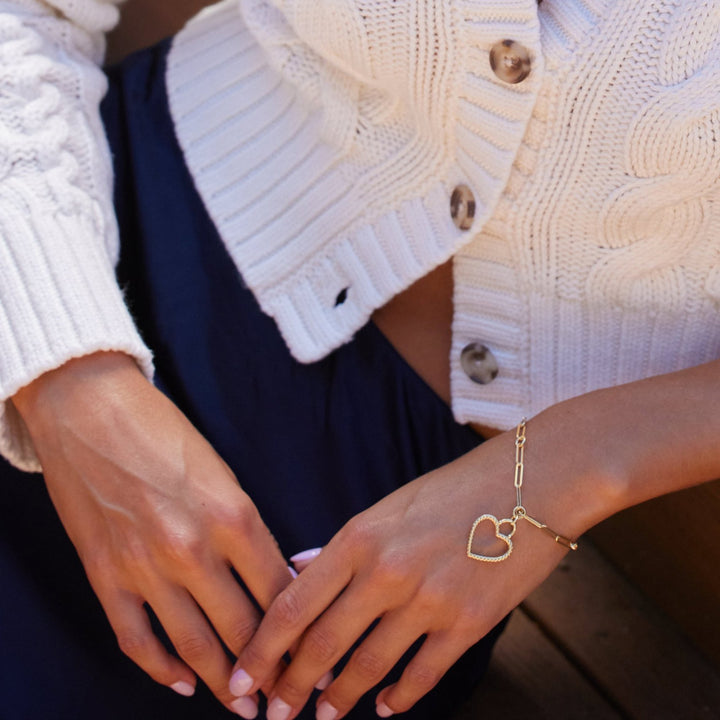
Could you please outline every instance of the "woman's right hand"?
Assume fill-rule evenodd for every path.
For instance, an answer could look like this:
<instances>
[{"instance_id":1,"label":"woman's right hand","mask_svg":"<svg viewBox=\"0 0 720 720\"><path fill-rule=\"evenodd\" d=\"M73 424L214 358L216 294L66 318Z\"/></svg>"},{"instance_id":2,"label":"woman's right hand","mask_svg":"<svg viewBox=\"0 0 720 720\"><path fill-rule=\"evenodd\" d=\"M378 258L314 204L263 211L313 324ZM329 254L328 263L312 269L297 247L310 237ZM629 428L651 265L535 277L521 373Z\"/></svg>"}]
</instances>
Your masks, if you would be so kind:
<instances>
[{"instance_id":1,"label":"woman's right hand","mask_svg":"<svg viewBox=\"0 0 720 720\"><path fill-rule=\"evenodd\" d=\"M264 609L292 578L273 537L229 468L172 402L145 379L131 358L120 353L98 353L71 361L42 376L16 394L13 401L26 422L42 465L50 496L112 626L122 650L155 680L183 694L193 694L197 673L225 706L244 717L255 717L257 697L236 699L227 689L232 666L215 633L236 656L253 634L260 616L231 573L233 567ZM169 653L153 633L144 603L153 609L181 659Z\"/></svg>"}]
</instances>

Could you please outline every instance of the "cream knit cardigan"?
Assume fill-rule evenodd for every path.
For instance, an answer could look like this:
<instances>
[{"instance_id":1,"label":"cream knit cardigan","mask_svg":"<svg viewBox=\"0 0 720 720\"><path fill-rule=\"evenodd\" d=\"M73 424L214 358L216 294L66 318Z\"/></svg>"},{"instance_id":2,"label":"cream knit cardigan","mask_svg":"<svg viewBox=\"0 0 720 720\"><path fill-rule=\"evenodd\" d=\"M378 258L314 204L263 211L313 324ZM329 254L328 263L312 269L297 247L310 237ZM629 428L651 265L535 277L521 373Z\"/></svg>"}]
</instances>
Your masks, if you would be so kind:
<instances>
[{"instance_id":1,"label":"cream knit cardigan","mask_svg":"<svg viewBox=\"0 0 720 720\"><path fill-rule=\"evenodd\" d=\"M465 0L227 0L197 16L175 40L169 57L168 90L176 131L197 187L234 261L265 312L273 316L295 358L313 362L352 337L378 306L453 255L455 286L451 376L454 416L505 428L567 397L720 357L720 8L718 0L544 0ZM106 85L96 66L102 56L102 34L115 22L114 0L0 0L0 399L70 358L101 349L128 351L150 375L152 359L134 329L112 275L119 245L110 202L110 169L95 108ZM513 39L529 50L533 71L523 83L502 83L490 68L489 50L502 39ZM0 450L20 468L38 468L29 438L12 404L5 402L0 427ZM461 369L460 352L473 341L492 349L501 371L489 385L474 384ZM454 227L448 199L460 183L472 189L477 205L475 222L467 232Z\"/></svg>"}]
</instances>

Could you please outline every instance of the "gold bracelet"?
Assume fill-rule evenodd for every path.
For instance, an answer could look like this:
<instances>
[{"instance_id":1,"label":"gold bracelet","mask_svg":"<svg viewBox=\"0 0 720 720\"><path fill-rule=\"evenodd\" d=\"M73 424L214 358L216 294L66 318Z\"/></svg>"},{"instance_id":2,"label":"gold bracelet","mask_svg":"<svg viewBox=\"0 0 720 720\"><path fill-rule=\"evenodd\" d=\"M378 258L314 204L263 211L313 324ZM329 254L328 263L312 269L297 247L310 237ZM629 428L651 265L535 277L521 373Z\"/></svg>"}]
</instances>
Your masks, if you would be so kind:
<instances>
[{"instance_id":1,"label":"gold bracelet","mask_svg":"<svg viewBox=\"0 0 720 720\"><path fill-rule=\"evenodd\" d=\"M532 517L528 514L522 503L522 488L524 476L524 450L526 442L526 421L524 417L517 427L515 443L515 470L514 485L516 489L516 504L511 518L499 519L491 514L483 514L474 521L469 536L467 546L467 556L472 559L485 562L500 562L506 559L511 555L513 548L512 538L516 531L518 520L523 519L552 537L559 544L571 550L577 550L577 543L551 530L548 526ZM494 525L496 538L506 543L507 549L502 555L486 555L475 553L472 549L475 533L479 525L486 521L490 522ZM502 527L506 525L510 527L509 532L502 532Z\"/></svg>"}]
</instances>

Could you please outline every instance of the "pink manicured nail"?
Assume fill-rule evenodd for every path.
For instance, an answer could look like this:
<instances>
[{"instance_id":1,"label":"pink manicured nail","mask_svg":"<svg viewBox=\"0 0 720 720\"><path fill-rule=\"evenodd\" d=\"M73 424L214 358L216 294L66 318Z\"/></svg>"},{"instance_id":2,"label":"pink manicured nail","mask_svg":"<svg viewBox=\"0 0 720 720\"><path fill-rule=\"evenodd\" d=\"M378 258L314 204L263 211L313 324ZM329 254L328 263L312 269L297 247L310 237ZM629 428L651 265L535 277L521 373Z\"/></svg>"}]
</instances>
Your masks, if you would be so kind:
<instances>
[{"instance_id":1,"label":"pink manicured nail","mask_svg":"<svg viewBox=\"0 0 720 720\"><path fill-rule=\"evenodd\" d=\"M229 684L230 693L238 697L247 695L250 691L254 683L254 681L244 669L238 669L231 677Z\"/></svg>"},{"instance_id":2,"label":"pink manicured nail","mask_svg":"<svg viewBox=\"0 0 720 720\"><path fill-rule=\"evenodd\" d=\"M334 676L332 672L328 670L318 681L315 685L315 689L322 691L326 689L334 680Z\"/></svg>"},{"instance_id":3,"label":"pink manicured nail","mask_svg":"<svg viewBox=\"0 0 720 720\"><path fill-rule=\"evenodd\" d=\"M299 563L302 563L314 560L318 556L322 550L322 548L315 548L303 551L294 555L290 558L291 562L296 565Z\"/></svg>"},{"instance_id":4,"label":"pink manicured nail","mask_svg":"<svg viewBox=\"0 0 720 720\"><path fill-rule=\"evenodd\" d=\"M386 718L390 717L395 714L386 704L381 702L377 704L376 708L376 712L378 716L382 718Z\"/></svg>"},{"instance_id":5,"label":"pink manicured nail","mask_svg":"<svg viewBox=\"0 0 720 720\"><path fill-rule=\"evenodd\" d=\"M177 693L185 697L190 697L194 695L195 691L195 687L188 683L183 681L179 681L173 684L169 687Z\"/></svg>"},{"instance_id":6,"label":"pink manicured nail","mask_svg":"<svg viewBox=\"0 0 720 720\"><path fill-rule=\"evenodd\" d=\"M267 720L287 720L292 712L292 707L277 696L270 703L267 710Z\"/></svg>"},{"instance_id":7,"label":"pink manicured nail","mask_svg":"<svg viewBox=\"0 0 720 720\"><path fill-rule=\"evenodd\" d=\"M231 703L230 706L235 713L246 720L254 720L258 714L258 707L256 701L248 697L240 697Z\"/></svg>"},{"instance_id":8,"label":"pink manicured nail","mask_svg":"<svg viewBox=\"0 0 720 720\"><path fill-rule=\"evenodd\" d=\"M298 577L298 573L292 566L288 566L288 569L290 573L293 578L294 579Z\"/></svg>"},{"instance_id":9,"label":"pink manicured nail","mask_svg":"<svg viewBox=\"0 0 720 720\"><path fill-rule=\"evenodd\" d=\"M338 715L338 710L327 701L323 701L317 708L316 715L316 720L334 720Z\"/></svg>"},{"instance_id":10,"label":"pink manicured nail","mask_svg":"<svg viewBox=\"0 0 720 720\"><path fill-rule=\"evenodd\" d=\"M302 572L306 568L316 559L323 548L315 548L304 551L295 555L291 558L291 562L293 562L295 568L298 572Z\"/></svg>"}]
</instances>

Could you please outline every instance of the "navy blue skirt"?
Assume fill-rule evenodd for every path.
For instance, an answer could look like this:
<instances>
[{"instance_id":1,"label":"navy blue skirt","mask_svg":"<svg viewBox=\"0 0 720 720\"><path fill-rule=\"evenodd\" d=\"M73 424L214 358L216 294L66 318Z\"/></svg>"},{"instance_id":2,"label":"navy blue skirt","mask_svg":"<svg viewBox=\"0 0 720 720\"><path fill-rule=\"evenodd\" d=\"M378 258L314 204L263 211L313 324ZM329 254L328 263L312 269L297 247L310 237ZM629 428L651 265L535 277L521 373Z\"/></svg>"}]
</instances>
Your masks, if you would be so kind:
<instances>
[{"instance_id":1,"label":"navy blue skirt","mask_svg":"<svg viewBox=\"0 0 720 720\"><path fill-rule=\"evenodd\" d=\"M287 556L326 543L348 519L409 481L458 457L482 441L473 431L456 423L447 407L409 367L371 322L351 342L320 362L304 366L291 358L272 320L261 313L252 294L245 287L195 189L175 137L166 99L165 66L168 42L134 56L110 73L111 88L102 110L115 161L117 210L123 242L118 274L132 312L156 359L158 386L173 399L231 467ZM216 719L233 717L202 687L188 700L155 683L119 652L111 630L57 518L40 477L23 475L3 463L0 467L0 720L39 720ZM432 694L405 716L417 720L451 718L452 708L472 690L484 671L497 631L469 651ZM373 691L349 717L375 718Z\"/></svg>"}]
</instances>

